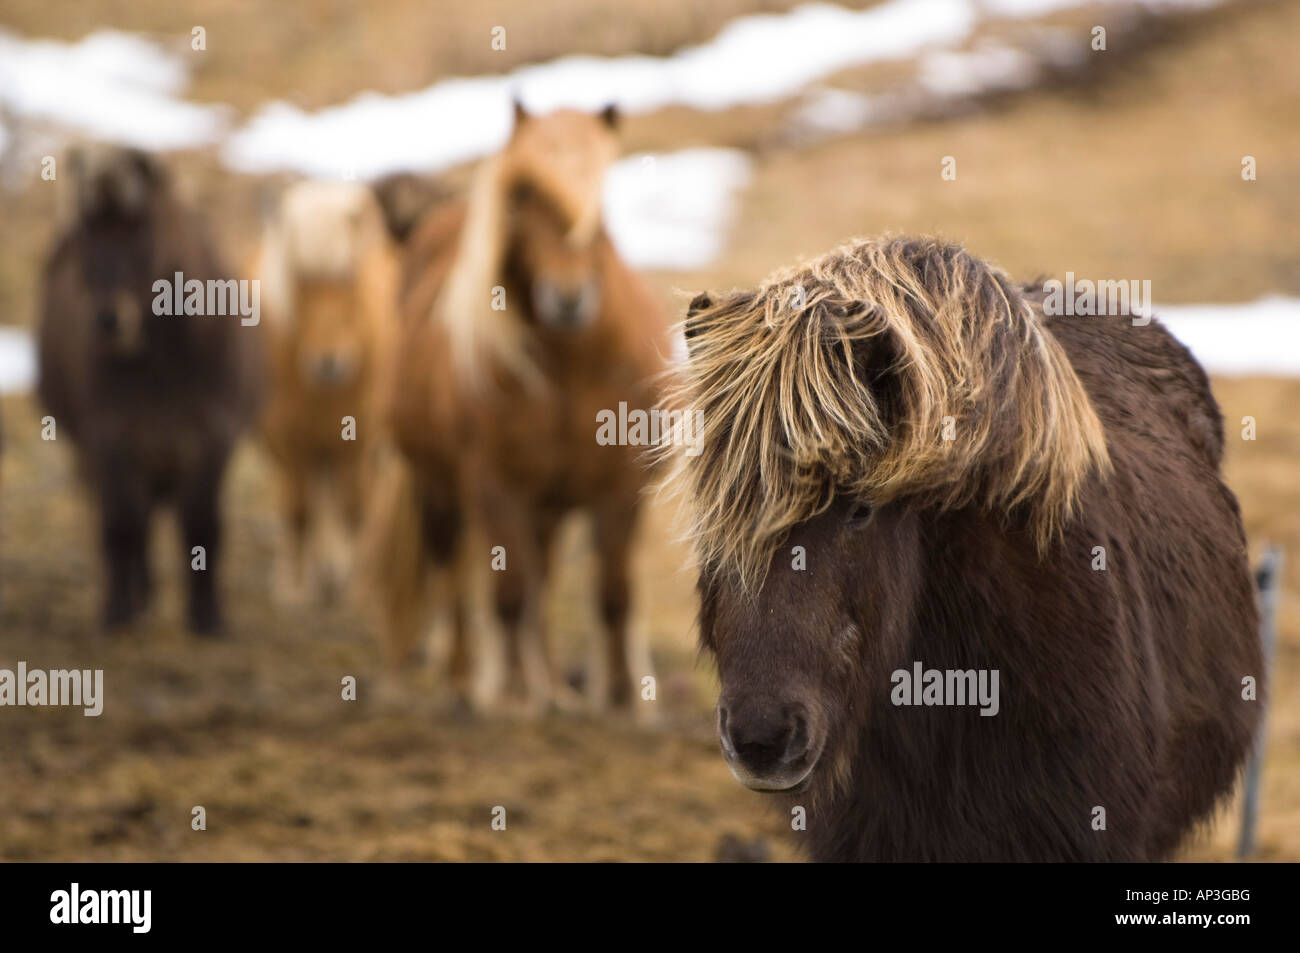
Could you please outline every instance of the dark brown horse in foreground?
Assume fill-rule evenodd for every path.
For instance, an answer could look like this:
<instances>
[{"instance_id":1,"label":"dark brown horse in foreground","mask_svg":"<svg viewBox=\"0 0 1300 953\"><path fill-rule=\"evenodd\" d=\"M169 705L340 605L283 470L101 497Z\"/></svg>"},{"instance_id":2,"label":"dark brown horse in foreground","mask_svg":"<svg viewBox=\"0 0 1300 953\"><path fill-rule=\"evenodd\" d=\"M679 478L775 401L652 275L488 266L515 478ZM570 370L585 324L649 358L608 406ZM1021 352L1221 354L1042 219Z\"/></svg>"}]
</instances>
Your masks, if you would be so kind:
<instances>
[{"instance_id":1,"label":"dark brown horse in foreground","mask_svg":"<svg viewBox=\"0 0 1300 953\"><path fill-rule=\"evenodd\" d=\"M601 225L600 198L604 170L615 154L612 112L600 117L568 112L533 118L519 110L510 144L480 167L468 200L436 207L408 239L401 327L391 374L390 426L400 454L371 510L367 588L378 597L383 643L395 664L414 655L439 604L452 612L451 682L462 696L467 693L472 663L467 602L474 574L488 574L493 607L504 636L508 692L532 711L548 705L560 684L546 639L542 605L553 541L562 519L576 510L591 514L599 573L597 588L609 672L597 702L628 706L634 690L627 643L631 597L629 559L646 474L643 445L601 445L596 438L600 415L621 405L648 411L658 402L654 383L668 351L667 320L638 277L619 258Z\"/></svg>"},{"instance_id":2,"label":"dark brown horse in foreground","mask_svg":"<svg viewBox=\"0 0 1300 953\"><path fill-rule=\"evenodd\" d=\"M53 421L47 432L75 444L80 467L99 506L100 539L107 572L103 622L108 629L128 624L146 607L151 586L147 552L151 516L161 503L174 503L179 511L183 552L177 554L190 576L188 622L197 633L213 633L222 624L216 579L221 545L219 494L227 460L240 433L251 423L260 390L260 346L255 313L229 310L249 302L221 266L204 224L175 198L165 168L147 155L130 150L107 149L75 154L70 161L77 196L75 221L57 240L45 267L39 345L39 396ZM173 284L181 273L183 313L175 313ZM210 313L220 294L221 313Z\"/></svg>"},{"instance_id":3,"label":"dark brown horse in foreground","mask_svg":"<svg viewBox=\"0 0 1300 953\"><path fill-rule=\"evenodd\" d=\"M959 248L927 240L879 240L854 243L746 293L694 301L686 325L692 360L683 398L703 413L702 451L678 473L690 503L701 566L701 639L721 669L718 729L724 754L738 780L806 808L810 851L818 860L1148 860L1166 857L1233 785L1259 721L1260 704L1242 685L1263 677L1255 607L1238 505L1220 478L1223 424L1203 370L1160 324L1113 317L1043 317L1042 298Z\"/></svg>"}]
</instances>

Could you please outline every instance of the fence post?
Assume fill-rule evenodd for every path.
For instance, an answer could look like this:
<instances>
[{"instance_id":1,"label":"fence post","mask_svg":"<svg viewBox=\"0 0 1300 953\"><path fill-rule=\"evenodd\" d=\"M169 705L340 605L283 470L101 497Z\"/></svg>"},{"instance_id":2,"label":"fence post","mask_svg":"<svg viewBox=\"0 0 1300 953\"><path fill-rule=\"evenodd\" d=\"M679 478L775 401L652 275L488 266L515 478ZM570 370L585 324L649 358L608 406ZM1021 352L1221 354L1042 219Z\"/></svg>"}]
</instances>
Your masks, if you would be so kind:
<instances>
[{"instance_id":1,"label":"fence post","mask_svg":"<svg viewBox=\"0 0 1300 953\"><path fill-rule=\"evenodd\" d=\"M1246 773L1241 830L1237 854L1239 861L1249 858L1255 852L1260 779L1265 744L1267 705L1272 686L1272 664L1276 639L1276 615L1282 587L1283 554L1280 548L1269 546L1255 573L1260 620L1260 636L1264 666L1261 701L1265 706Z\"/></svg>"}]
</instances>

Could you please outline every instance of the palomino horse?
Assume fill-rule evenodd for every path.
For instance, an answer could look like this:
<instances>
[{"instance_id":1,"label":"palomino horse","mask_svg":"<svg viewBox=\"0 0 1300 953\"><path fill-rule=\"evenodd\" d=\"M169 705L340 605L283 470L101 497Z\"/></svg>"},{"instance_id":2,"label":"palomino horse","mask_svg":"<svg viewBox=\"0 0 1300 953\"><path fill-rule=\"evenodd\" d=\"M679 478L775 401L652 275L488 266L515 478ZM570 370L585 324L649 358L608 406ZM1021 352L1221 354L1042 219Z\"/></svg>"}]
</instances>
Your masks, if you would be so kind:
<instances>
[{"instance_id":1,"label":"palomino horse","mask_svg":"<svg viewBox=\"0 0 1300 953\"><path fill-rule=\"evenodd\" d=\"M263 440L278 468L284 533L277 559L276 595L283 604L301 603L308 595L327 600L343 586L350 573L353 546L361 527L381 426L377 396L378 366L396 323L398 261L377 202L367 186L343 182L308 181L295 184L285 194L265 236L258 261L269 340L272 388L260 425Z\"/></svg>"},{"instance_id":2,"label":"palomino horse","mask_svg":"<svg viewBox=\"0 0 1300 953\"><path fill-rule=\"evenodd\" d=\"M452 609L453 635L449 674L464 698L471 661L465 602L469 572L491 569L492 601L506 641L507 690L534 710L549 703L558 684L543 626L543 598L552 543L562 518L578 509L591 514L599 569L599 600L608 669L607 700L624 707L633 699L627 635L630 603L629 556L643 488L648 480L642 447L598 445L597 416L620 405L651 409L668 350L667 322L654 298L617 255L601 226L600 193L604 170L617 152L612 110L599 117L567 111L533 118L517 108L515 131L505 149L479 167L468 200L436 207L410 238L403 280L402 327L389 380L392 390L389 422L403 462L389 473L372 522L370 588L379 596L384 644L395 664L412 656L439 597L432 594L428 574L456 579L454 595L439 598ZM469 527L482 531L483 551L465 552Z\"/></svg>"},{"instance_id":3,"label":"palomino horse","mask_svg":"<svg viewBox=\"0 0 1300 953\"><path fill-rule=\"evenodd\" d=\"M1260 706L1242 685L1263 675L1252 586L1237 503L1220 478L1223 424L1203 370L1158 322L1111 317L1044 317L1042 297L958 248L928 239L859 241L770 279L756 291L693 301L686 328L691 358L682 399L703 415L698 455L684 458L678 484L689 498L700 563L701 643L717 660L723 685L716 713L723 752L735 776L752 789L784 792L807 809L811 853L820 860L1145 860L1165 857L1233 784L1259 720Z\"/></svg>"}]
</instances>

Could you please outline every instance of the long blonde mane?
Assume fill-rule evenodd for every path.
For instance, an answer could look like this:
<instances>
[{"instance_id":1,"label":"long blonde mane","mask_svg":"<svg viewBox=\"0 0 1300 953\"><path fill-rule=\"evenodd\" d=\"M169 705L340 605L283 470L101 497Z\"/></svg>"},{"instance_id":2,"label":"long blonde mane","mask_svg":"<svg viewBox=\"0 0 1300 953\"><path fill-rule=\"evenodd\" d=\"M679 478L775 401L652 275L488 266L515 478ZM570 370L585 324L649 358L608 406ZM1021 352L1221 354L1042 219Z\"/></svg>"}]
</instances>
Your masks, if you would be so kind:
<instances>
[{"instance_id":1,"label":"long blonde mane","mask_svg":"<svg viewBox=\"0 0 1300 953\"><path fill-rule=\"evenodd\" d=\"M361 183L325 180L305 180L292 184L282 196L274 218L266 226L257 264L262 296L271 319L279 323L293 321L296 309L296 288L299 280L352 280L368 253L377 248L387 248L388 240L379 205L370 188Z\"/></svg>"},{"instance_id":2,"label":"long blonde mane","mask_svg":"<svg viewBox=\"0 0 1300 953\"><path fill-rule=\"evenodd\" d=\"M602 189L605 172L618 153L618 141L608 123L596 116L565 110L536 118L519 113L515 130L504 150L480 164L472 180L465 223L458 239L455 261L434 307L434 319L446 326L455 364L466 379L479 380L485 367L494 364L530 383L538 384L538 373L526 351L519 322L511 316L511 308L493 309L493 288L502 284L507 250L509 195L516 184L526 181L552 202L569 224L566 240L579 247L594 241L600 232Z\"/></svg>"},{"instance_id":3,"label":"long blonde mane","mask_svg":"<svg viewBox=\"0 0 1300 953\"><path fill-rule=\"evenodd\" d=\"M805 266L773 275L754 293L700 301L687 322L691 358L674 404L703 412L697 455L681 455L673 484L690 500L691 529L702 562L734 571L746 587L760 584L774 548L792 527L824 510L838 493L875 505L906 497L951 510L974 502L1004 513L1023 505L1041 551L1074 513L1081 485L1094 469L1104 473L1110 466L1103 428L1064 351L1025 296L1005 275L954 245L931 239L884 238L850 243Z\"/></svg>"}]
</instances>

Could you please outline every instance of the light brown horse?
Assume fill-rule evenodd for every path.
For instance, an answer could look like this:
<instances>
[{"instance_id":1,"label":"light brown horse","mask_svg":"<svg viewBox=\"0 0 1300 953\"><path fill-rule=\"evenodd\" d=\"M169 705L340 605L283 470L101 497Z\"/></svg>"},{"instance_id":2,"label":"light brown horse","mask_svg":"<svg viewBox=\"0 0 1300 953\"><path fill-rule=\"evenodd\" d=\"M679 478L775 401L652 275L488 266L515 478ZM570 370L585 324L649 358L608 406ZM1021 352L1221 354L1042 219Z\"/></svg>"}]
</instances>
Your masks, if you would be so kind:
<instances>
[{"instance_id":1,"label":"light brown horse","mask_svg":"<svg viewBox=\"0 0 1300 953\"><path fill-rule=\"evenodd\" d=\"M605 702L630 705L633 679L628 657L629 555L646 473L643 447L598 444L598 415L620 406L650 410L657 402L655 383L669 350L667 318L638 277L621 261L600 224L602 174L617 152L612 109L599 117L567 111L536 118L517 108L516 127L506 149L480 166L467 200L435 208L410 239L403 279L402 323L392 369L389 423L402 456L377 501L370 536L370 584L382 607L382 638L393 663L412 657L433 610L430 570L454 579L453 636L450 671L453 688L465 698L472 664L466 607L467 574L455 566L490 572L493 605L505 640L508 693L534 711L550 703L557 684L543 626L542 604L552 543L562 518L578 509L591 514L599 569L599 599L609 673ZM470 526L480 531L484 548L465 551Z\"/></svg>"},{"instance_id":2,"label":"light brown horse","mask_svg":"<svg viewBox=\"0 0 1300 953\"><path fill-rule=\"evenodd\" d=\"M378 363L395 324L398 263L378 204L367 186L343 182L305 181L288 189L264 239L257 268L262 283L270 348L272 389L262 420L262 440L278 466L285 535L278 555L276 596L284 604L300 603L310 596L327 601L340 590L350 574L353 544L360 528L381 427L377 397Z\"/></svg>"}]
</instances>

